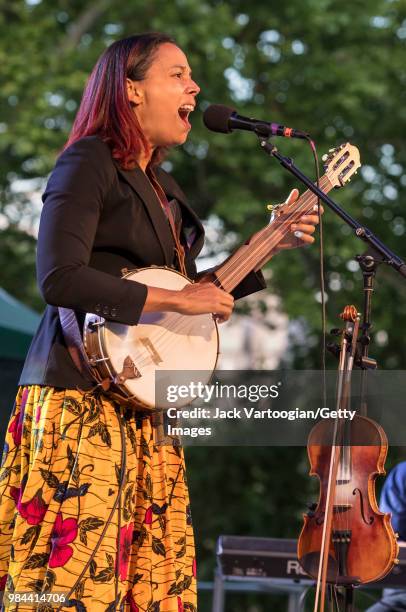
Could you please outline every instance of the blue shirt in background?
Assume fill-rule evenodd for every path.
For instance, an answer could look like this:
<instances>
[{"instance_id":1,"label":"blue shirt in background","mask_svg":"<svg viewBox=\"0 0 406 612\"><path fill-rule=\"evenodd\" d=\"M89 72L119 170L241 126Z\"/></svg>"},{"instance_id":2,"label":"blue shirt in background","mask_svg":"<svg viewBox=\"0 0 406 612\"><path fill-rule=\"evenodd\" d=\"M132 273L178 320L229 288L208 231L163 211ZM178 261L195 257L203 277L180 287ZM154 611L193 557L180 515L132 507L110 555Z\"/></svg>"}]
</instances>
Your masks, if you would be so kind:
<instances>
[{"instance_id":1,"label":"blue shirt in background","mask_svg":"<svg viewBox=\"0 0 406 612\"><path fill-rule=\"evenodd\" d=\"M390 472L386 479L382 489L379 505L381 512L391 512L392 516L392 524L394 531L399 534L399 539L406 541L406 460L396 465Z\"/></svg>"}]
</instances>

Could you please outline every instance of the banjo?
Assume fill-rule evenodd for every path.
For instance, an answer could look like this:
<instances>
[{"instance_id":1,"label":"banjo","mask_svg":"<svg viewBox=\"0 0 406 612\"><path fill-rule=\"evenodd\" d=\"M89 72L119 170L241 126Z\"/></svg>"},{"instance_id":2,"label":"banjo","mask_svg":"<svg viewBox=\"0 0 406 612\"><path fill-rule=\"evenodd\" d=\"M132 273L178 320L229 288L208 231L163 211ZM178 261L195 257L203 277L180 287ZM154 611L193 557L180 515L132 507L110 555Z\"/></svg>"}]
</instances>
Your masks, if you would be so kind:
<instances>
[{"instance_id":1,"label":"banjo","mask_svg":"<svg viewBox=\"0 0 406 612\"><path fill-rule=\"evenodd\" d=\"M212 314L185 315L174 312L149 312L141 315L138 324L130 326L109 321L93 313L88 313L85 318L83 334L84 346L90 365L97 379L109 382L114 392L131 405L147 411L152 411L163 407L156 395L156 380L162 375L165 382L170 384L170 373L189 374L194 379L194 373L199 375L199 380L203 385L209 381L215 369L219 352L219 337L217 324ZM301 216L315 210L318 198L308 189L290 208L283 204L273 207L270 222L230 256L206 278L230 293L249 272L258 269L270 260L279 243L290 231L290 225L298 221ZM320 188L326 193L334 187L343 186L361 165L358 149L347 142L331 151L325 159L325 173L320 180ZM172 268L154 266L128 271L122 276L126 279L165 289L179 290L194 281ZM178 399L172 406L180 407L190 402L190 397Z\"/></svg>"}]
</instances>

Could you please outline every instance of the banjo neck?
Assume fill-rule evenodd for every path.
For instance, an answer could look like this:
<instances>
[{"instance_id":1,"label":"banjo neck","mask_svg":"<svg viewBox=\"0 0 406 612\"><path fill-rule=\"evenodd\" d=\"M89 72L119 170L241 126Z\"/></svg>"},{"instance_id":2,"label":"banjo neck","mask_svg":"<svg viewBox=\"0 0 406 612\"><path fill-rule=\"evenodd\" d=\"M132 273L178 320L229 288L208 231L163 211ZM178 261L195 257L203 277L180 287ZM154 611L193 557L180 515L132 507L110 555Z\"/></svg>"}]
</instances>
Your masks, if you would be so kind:
<instances>
[{"instance_id":1,"label":"banjo neck","mask_svg":"<svg viewBox=\"0 0 406 612\"><path fill-rule=\"evenodd\" d=\"M205 384L209 381L216 366L219 349L219 341L217 324L211 313L190 316L170 311L143 313L137 325L127 325L107 320L95 313L87 313L83 329L84 345L89 364L97 373L96 379L107 388L111 384L113 396L125 400L126 404L152 412L165 406L156 394L156 372L178 371L184 376L185 371L199 372L199 382ZM216 269L202 274L202 279L213 281L213 274L218 284L230 292L252 271L260 268L270 259L286 234L291 233L291 224L299 220L301 216L313 210L317 200L316 196L308 189L293 205L281 205L274 207L269 224L255 234ZM359 150L348 142L330 151L326 159L325 174L319 183L323 191L328 192L333 187L343 186L360 166ZM180 290L193 281L183 274L165 267L152 267L127 271L125 279L164 289ZM177 399L176 407L190 403L190 396ZM172 380L165 375L163 381Z\"/></svg>"},{"instance_id":2,"label":"banjo neck","mask_svg":"<svg viewBox=\"0 0 406 612\"><path fill-rule=\"evenodd\" d=\"M230 293L243 279L248 273L261 267L270 260L282 239L289 233L291 224L297 222L300 217L313 211L317 201L317 197L312 191L308 190L294 203L294 210L285 215L280 213L274 220L273 216L270 222L250 239L240 247L217 268L214 273L224 290ZM320 187L326 194L334 187L326 173L320 180Z\"/></svg>"}]
</instances>

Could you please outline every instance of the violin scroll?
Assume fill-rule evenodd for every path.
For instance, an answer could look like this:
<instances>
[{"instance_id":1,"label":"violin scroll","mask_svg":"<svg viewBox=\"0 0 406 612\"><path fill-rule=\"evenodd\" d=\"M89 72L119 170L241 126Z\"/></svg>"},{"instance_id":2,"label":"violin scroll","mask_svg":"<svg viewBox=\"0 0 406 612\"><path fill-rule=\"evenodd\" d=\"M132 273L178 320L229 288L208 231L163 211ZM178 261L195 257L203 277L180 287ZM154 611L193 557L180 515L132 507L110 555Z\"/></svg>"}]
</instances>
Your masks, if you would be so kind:
<instances>
[{"instance_id":1,"label":"violin scroll","mask_svg":"<svg viewBox=\"0 0 406 612\"><path fill-rule=\"evenodd\" d=\"M348 305L346 306L345 306L343 311L339 316L341 319L347 322L355 322L358 317L359 319L360 315L357 310L357 308L353 305Z\"/></svg>"}]
</instances>

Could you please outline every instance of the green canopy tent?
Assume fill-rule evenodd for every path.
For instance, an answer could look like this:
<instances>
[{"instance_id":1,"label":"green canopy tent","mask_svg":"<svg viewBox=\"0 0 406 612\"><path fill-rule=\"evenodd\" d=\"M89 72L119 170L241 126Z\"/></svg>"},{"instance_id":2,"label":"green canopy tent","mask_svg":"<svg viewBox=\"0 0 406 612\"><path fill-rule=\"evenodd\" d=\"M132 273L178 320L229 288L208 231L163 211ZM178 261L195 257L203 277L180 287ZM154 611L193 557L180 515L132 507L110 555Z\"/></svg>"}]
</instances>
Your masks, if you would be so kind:
<instances>
[{"instance_id":1,"label":"green canopy tent","mask_svg":"<svg viewBox=\"0 0 406 612\"><path fill-rule=\"evenodd\" d=\"M26 354L41 317L37 313L14 298L4 290L0 288L0 449L2 444L10 413L13 408L17 385Z\"/></svg>"},{"instance_id":2,"label":"green canopy tent","mask_svg":"<svg viewBox=\"0 0 406 612\"><path fill-rule=\"evenodd\" d=\"M40 316L30 308L21 303L10 295L4 289L0 288L0 359L15 359L22 360L24 359L34 334L38 326L40 320Z\"/></svg>"}]
</instances>

